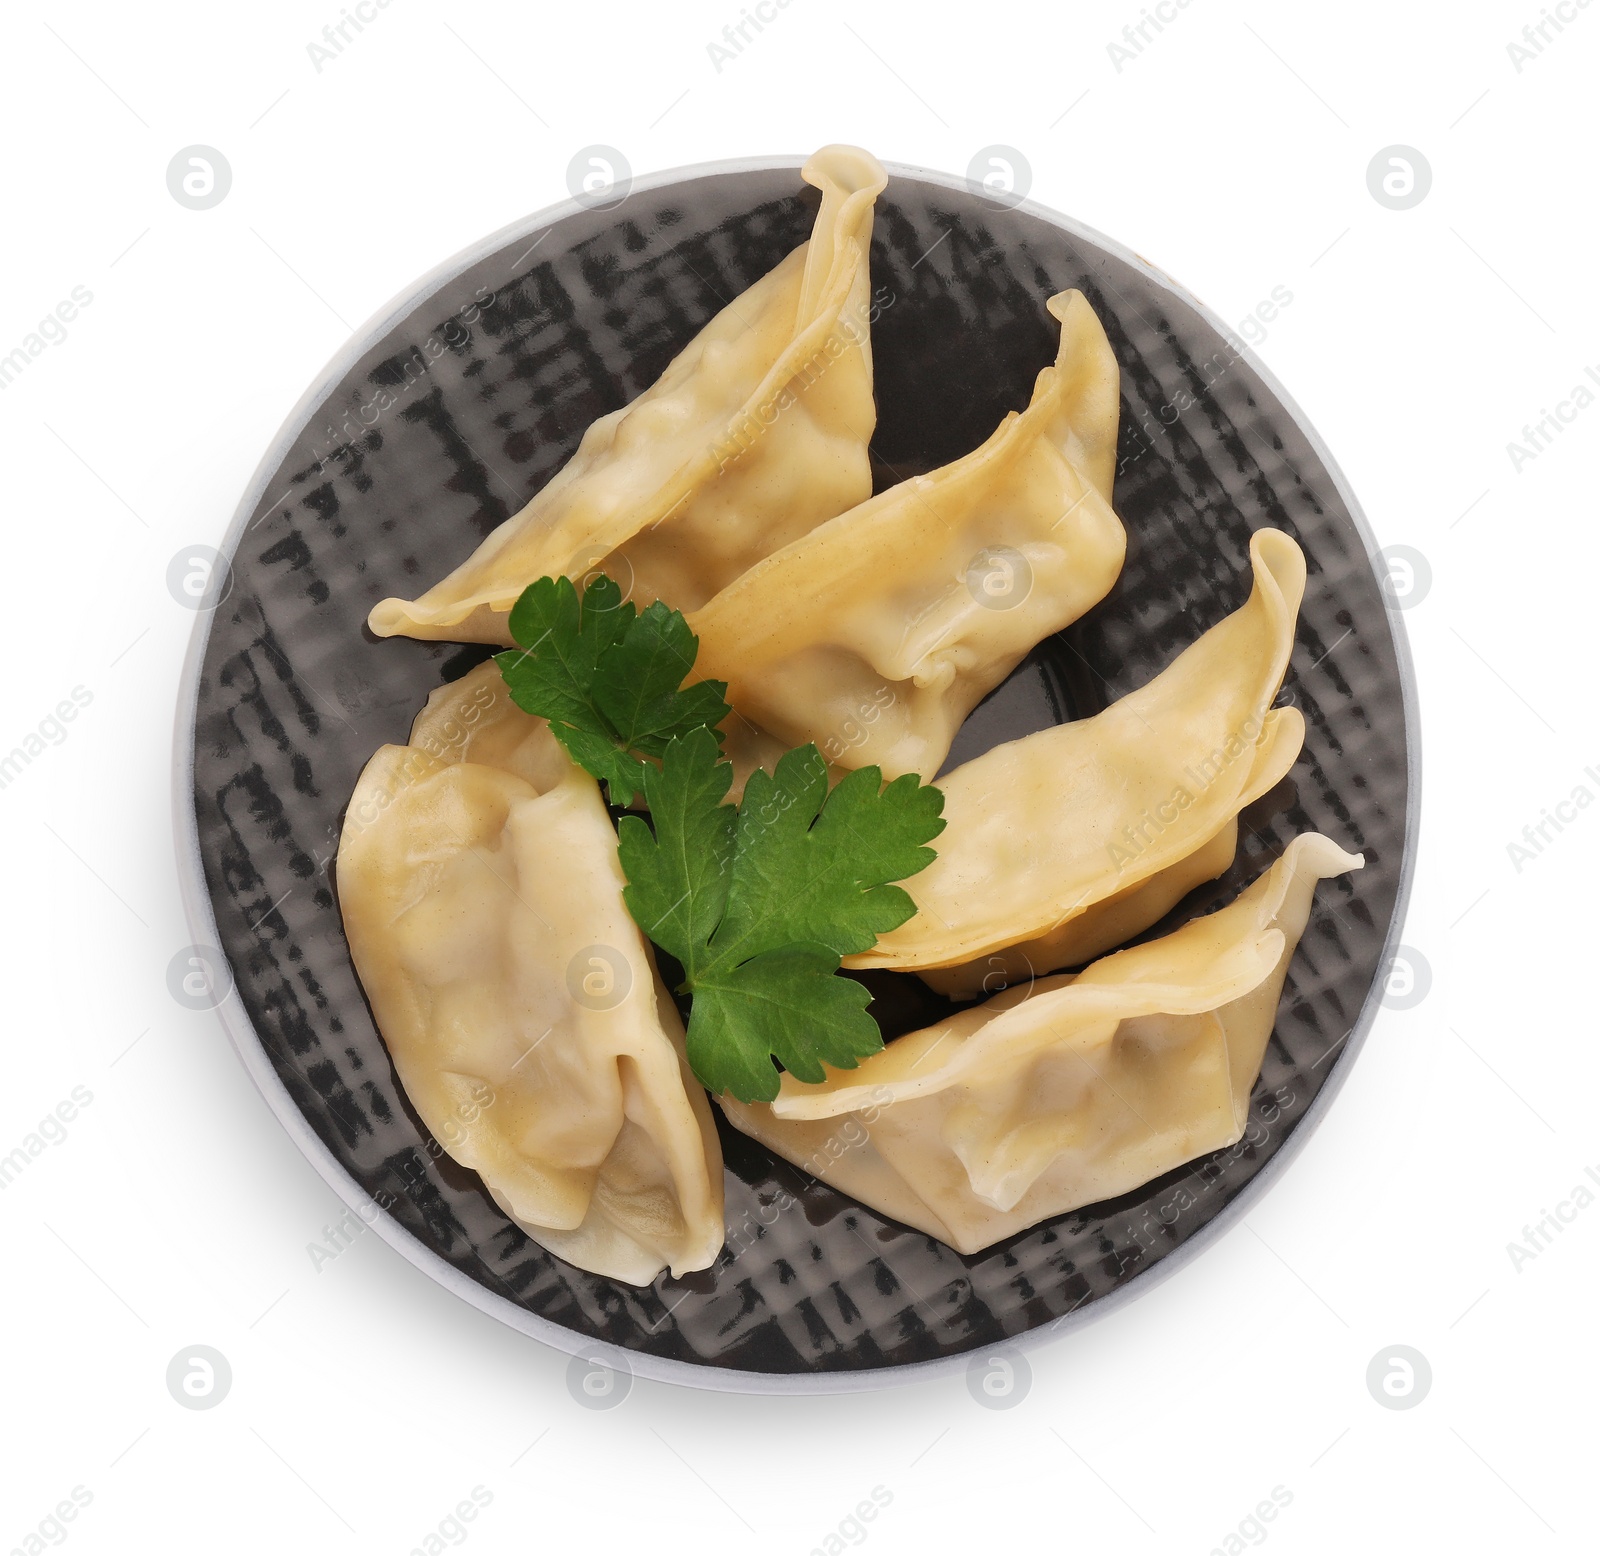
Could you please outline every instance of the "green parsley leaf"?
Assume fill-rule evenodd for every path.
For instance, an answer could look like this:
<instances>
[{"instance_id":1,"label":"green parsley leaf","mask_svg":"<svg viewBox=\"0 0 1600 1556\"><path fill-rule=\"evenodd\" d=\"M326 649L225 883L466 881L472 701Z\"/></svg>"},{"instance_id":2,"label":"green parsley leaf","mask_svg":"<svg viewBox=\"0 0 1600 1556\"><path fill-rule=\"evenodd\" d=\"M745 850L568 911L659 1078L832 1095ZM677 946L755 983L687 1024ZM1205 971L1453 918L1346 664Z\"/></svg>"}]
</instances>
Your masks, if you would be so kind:
<instances>
[{"instance_id":1,"label":"green parsley leaf","mask_svg":"<svg viewBox=\"0 0 1600 1556\"><path fill-rule=\"evenodd\" d=\"M605 726L593 706L592 685L600 656L621 641L636 614L633 604L623 602L619 586L603 575L588 586L581 605L571 579L543 577L528 587L514 604L507 625L520 648L495 656L512 697L524 710L564 724L614 738L616 732Z\"/></svg>"},{"instance_id":2,"label":"green parsley leaf","mask_svg":"<svg viewBox=\"0 0 1600 1556\"><path fill-rule=\"evenodd\" d=\"M637 794L642 793L645 763L625 751L605 736L552 721L550 727L575 762L597 779L605 782L613 803L623 806L630 805Z\"/></svg>"},{"instance_id":3,"label":"green parsley leaf","mask_svg":"<svg viewBox=\"0 0 1600 1556\"><path fill-rule=\"evenodd\" d=\"M511 696L525 711L545 718L574 761L606 785L613 803L626 806L642 793L651 817L624 816L619 823L619 855L627 880L623 897L637 925L684 968L682 991L694 995L686 1040L690 1063L704 1085L744 1101L773 1100L781 1080L773 1059L804 1081L824 1080L824 1064L847 1069L883 1046L863 985L838 975L842 956L865 949L916 912L911 897L894 883L928 866L935 853L925 845L943 829L941 791L908 774L885 786L875 766L849 773L829 791L829 769L814 744L784 754L773 773L754 772L739 807L726 803L733 767L722 759L720 723L729 715L725 683L704 680L685 687L699 647L683 615L657 600L640 613L603 574L579 596L570 578L541 578L522 593L509 616L517 648L496 656Z\"/></svg>"},{"instance_id":4,"label":"green parsley leaf","mask_svg":"<svg viewBox=\"0 0 1600 1556\"><path fill-rule=\"evenodd\" d=\"M883 1048L882 1035L867 1009L871 996L863 984L838 975L839 955L824 945L800 943L765 952L740 965L724 965L696 983L687 1040L691 1068L713 1093L728 1092L743 1101L770 1100L777 1095L780 1078L767 1055L777 1054L791 1073L808 1082L825 1080L824 1061L839 1068L854 1068L859 1059Z\"/></svg>"},{"instance_id":5,"label":"green parsley leaf","mask_svg":"<svg viewBox=\"0 0 1600 1556\"><path fill-rule=\"evenodd\" d=\"M697 655L698 643L682 615L657 600L640 614L614 581L601 574L588 585L581 600L570 578L541 578L524 590L509 615L509 628L520 647L495 656L513 700L526 711L544 717L574 760L607 785L613 804L628 805L643 788L644 757L660 758L671 740L702 727L713 731L728 714L725 682L703 681L679 690Z\"/></svg>"},{"instance_id":6,"label":"green parsley leaf","mask_svg":"<svg viewBox=\"0 0 1600 1556\"><path fill-rule=\"evenodd\" d=\"M721 918L728 896L735 829L735 807L722 803L732 782L732 766L721 761L713 732L701 728L670 744L659 769L650 768L643 777L654 830L637 816L624 816L619 823L619 854L627 880L623 898L633 918L646 935L682 963L690 986L705 964L705 949Z\"/></svg>"},{"instance_id":7,"label":"green parsley leaf","mask_svg":"<svg viewBox=\"0 0 1600 1556\"><path fill-rule=\"evenodd\" d=\"M694 995L688 1031L689 1061L704 1085L746 1101L772 1101L781 1081L771 1057L805 1081L824 1079L823 1063L847 1069L883 1045L863 986L837 976L842 953L869 948L879 933L905 922L916 910L908 894L890 883L926 867L935 854L923 845L943 829L941 792L910 774L884 787L878 768L859 769L828 790L828 768L814 745L786 753L773 776L753 773L738 811L722 803L732 778L708 731L699 730L669 743L659 769L648 767L642 781L653 828L636 816L622 819L618 849L628 883L624 899L636 922L685 967L685 988Z\"/></svg>"},{"instance_id":8,"label":"green parsley leaf","mask_svg":"<svg viewBox=\"0 0 1600 1556\"><path fill-rule=\"evenodd\" d=\"M869 949L880 935L906 922L916 911L911 897L894 883L932 864L934 850L920 846L943 831L941 791L908 774L883 787L880 769L869 767L850 772L829 793L827 766L815 744L786 752L772 776L759 769L750 776L740 808L728 907L710 948L719 960L742 961L777 946L810 940L827 946L841 956Z\"/></svg>"},{"instance_id":9,"label":"green parsley leaf","mask_svg":"<svg viewBox=\"0 0 1600 1556\"><path fill-rule=\"evenodd\" d=\"M627 747L660 757L673 737L696 727L714 728L731 711L723 696L727 683L703 682L678 690L692 669L699 646L683 615L657 600L629 624L619 650L603 653L598 659L592 687L595 704Z\"/></svg>"}]
</instances>

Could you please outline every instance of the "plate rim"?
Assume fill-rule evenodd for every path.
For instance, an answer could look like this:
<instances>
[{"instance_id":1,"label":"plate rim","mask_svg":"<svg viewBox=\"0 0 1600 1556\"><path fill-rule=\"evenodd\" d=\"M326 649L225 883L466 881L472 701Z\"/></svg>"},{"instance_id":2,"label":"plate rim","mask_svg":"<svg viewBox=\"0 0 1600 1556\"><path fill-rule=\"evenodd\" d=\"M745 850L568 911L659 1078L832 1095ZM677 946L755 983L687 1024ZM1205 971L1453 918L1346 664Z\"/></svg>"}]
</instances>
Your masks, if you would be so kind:
<instances>
[{"instance_id":1,"label":"plate rim","mask_svg":"<svg viewBox=\"0 0 1600 1556\"><path fill-rule=\"evenodd\" d=\"M1284 1142L1220 1211L1177 1247L1089 1305L1018 1335L951 1355L886 1367L787 1373L748 1371L665 1358L585 1336L491 1291L428 1248L366 1192L313 1129L270 1060L232 977L215 1013L243 1066L281 1125L329 1187L414 1267L485 1314L558 1351L636 1378L723 1393L758 1395L826 1395L864 1392L955 1375L979 1358L1027 1352L1109 1315L1173 1275L1218 1241L1254 1208L1302 1150L1342 1088L1375 1020L1382 997L1382 969L1402 941L1418 854L1421 801L1421 739L1415 667L1401 611L1386 602L1385 614L1399 674L1407 780L1404 839L1396 897L1374 980L1327 1077ZM217 549L230 564L268 484L313 416L363 356L451 280L510 244L589 208L571 197L512 222L455 253L388 300L344 341L292 407L255 468ZM174 716L172 805L175 852L185 921L195 944L221 945L201 852L194 794L194 756L200 680L216 607L198 614L185 653ZM1129 265L1192 309L1224 338L1234 333L1218 314L1170 275L1121 243L1048 206L1024 198L1013 205ZM1379 543L1345 475L1307 415L1248 344L1242 355L1304 437L1345 505L1370 565ZM690 164L631 179L628 196L711 176L801 169L807 158L773 154ZM969 179L918 165L885 161L885 172L971 195Z\"/></svg>"}]
</instances>

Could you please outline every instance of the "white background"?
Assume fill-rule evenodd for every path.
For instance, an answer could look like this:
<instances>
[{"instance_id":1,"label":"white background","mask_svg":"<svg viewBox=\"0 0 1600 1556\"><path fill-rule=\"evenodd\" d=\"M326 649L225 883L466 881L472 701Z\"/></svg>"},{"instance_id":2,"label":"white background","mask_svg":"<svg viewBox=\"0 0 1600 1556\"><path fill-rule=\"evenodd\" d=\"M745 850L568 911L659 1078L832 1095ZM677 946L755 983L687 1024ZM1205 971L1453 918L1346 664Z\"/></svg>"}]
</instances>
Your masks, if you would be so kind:
<instances>
[{"instance_id":1,"label":"white background","mask_svg":"<svg viewBox=\"0 0 1600 1556\"><path fill-rule=\"evenodd\" d=\"M80 685L93 702L0 796L8 986L0 1155L80 1085L94 1100L0 1197L4 1247L0 1550L19 1547L75 1485L93 1499L64 1532L75 1551L412 1551L476 1485L493 1496L465 1539L478 1552L576 1545L675 1551L820 1549L876 1485L893 1497L864 1536L880 1553L983 1546L1202 1553L1263 1534L1275 1551L1578 1549L1590 1524L1600 1205L1517 1269L1506 1247L1599 1164L1592 885L1600 855L1600 812L1589 809L1518 872L1506 847L1600 763L1594 692L1596 407L1517 471L1506 446L1599 364L1593 183L1600 7L1583 11L1519 72L1506 51L1540 5L1192 3L1118 72L1105 46L1139 18L1138 2L950 9L796 0L720 72L707 52L740 3L585 7L396 0L319 71L307 55L338 2L31 6L0 23L5 211L0 356L78 285L94 302L0 394L7 636L0 747L10 749ZM613 1411L579 1409L565 1387L567 1360L450 1298L370 1233L318 1272L305 1250L342 1208L272 1119L211 1016L173 1003L165 969L185 943L169 825L171 711L193 615L168 597L165 569L181 546L216 541L282 417L354 328L427 269L489 231L564 197L573 153L606 142L640 173L734 155L806 152L831 139L954 173L995 142L1024 151L1037 199L1131 245L1233 321L1282 284L1294 294L1259 351L1330 444L1381 539L1423 552L1433 584L1405 613L1421 681L1427 795L1408 941L1433 969L1421 1004L1383 1012L1327 1122L1252 1216L1170 1281L1116 1315L1031 1354L1032 1389L1009 1410L979 1409L960 1376L859 1398L746 1399L642 1383ZM200 1342L230 1359L233 1389L215 1410L180 1410L163 1381L170 1357ZM234 171L226 200L193 212L168 195L167 163L194 142L220 148ZM1368 1360L1397 1343L1428 1357L1432 1390L1413 1410L1382 1409L1366 1388ZM1434 171L1427 199L1395 212L1368 193L1368 162L1395 142L1421 149ZM1293 1497L1271 1524L1238 1528L1275 1486Z\"/></svg>"}]
</instances>

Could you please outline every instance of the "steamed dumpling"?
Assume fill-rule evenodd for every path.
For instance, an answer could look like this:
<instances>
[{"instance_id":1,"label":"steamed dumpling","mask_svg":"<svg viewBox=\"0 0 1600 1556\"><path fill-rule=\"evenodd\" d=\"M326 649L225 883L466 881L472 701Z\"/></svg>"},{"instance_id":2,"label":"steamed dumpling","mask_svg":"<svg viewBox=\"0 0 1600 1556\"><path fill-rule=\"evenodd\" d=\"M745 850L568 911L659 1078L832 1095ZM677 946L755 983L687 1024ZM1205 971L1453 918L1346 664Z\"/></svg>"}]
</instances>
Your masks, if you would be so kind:
<instances>
[{"instance_id":1,"label":"steamed dumpling","mask_svg":"<svg viewBox=\"0 0 1600 1556\"><path fill-rule=\"evenodd\" d=\"M1122 565L1126 536L1110 505L1119 409L1119 372L1103 329L1082 293L1068 290L1046 305L1062 325L1058 359L1039 374L1028 409L1011 413L980 448L940 470L905 481L775 551L689 617L700 642L696 676L727 681L733 708L785 746L816 742L827 759L846 768L877 764L890 779L914 771L929 779L937 772L963 719L1039 641L1073 622L1108 592Z\"/></svg>"},{"instance_id":2,"label":"steamed dumpling","mask_svg":"<svg viewBox=\"0 0 1600 1556\"><path fill-rule=\"evenodd\" d=\"M866 498L872 490L867 448L874 427L868 262L874 203L887 181L882 166L863 150L831 145L810 158L801 175L823 193L812 237L713 318L652 386L629 405L594 422L571 459L522 510L497 528L463 564L416 600L385 599L372 610L368 622L375 634L511 645L506 614L526 586L540 577L607 571L641 608L656 598L690 611L764 556Z\"/></svg>"},{"instance_id":3,"label":"steamed dumpling","mask_svg":"<svg viewBox=\"0 0 1600 1556\"><path fill-rule=\"evenodd\" d=\"M583 1269L636 1284L708 1267L724 1243L720 1147L705 1093L688 1068L681 1021L656 972L651 949L625 909L615 833L594 779L571 762L544 724L512 705L493 661L432 695L406 746L383 746L365 767L347 811L337 863L339 897L354 963L406 1093L429 1130L454 1159L477 1172L496 1202L537 1243Z\"/></svg>"},{"instance_id":4,"label":"steamed dumpling","mask_svg":"<svg viewBox=\"0 0 1600 1556\"><path fill-rule=\"evenodd\" d=\"M1255 585L1246 604L1205 633L1150 683L1092 717L1061 725L994 748L940 779L946 823L933 864L903 883L919 911L868 952L846 958L846 965L917 971L977 964L949 983L974 993L992 969L992 958L1018 950L1004 965L1024 975L1081 958L1153 923L1194 883L1192 856L1207 849L1206 866L1223 852L1217 839L1244 804L1279 781L1301 749L1305 722L1296 708L1271 709L1289 661L1306 566L1298 546L1282 532L1262 530L1250 542Z\"/></svg>"},{"instance_id":5,"label":"steamed dumpling","mask_svg":"<svg viewBox=\"0 0 1600 1556\"><path fill-rule=\"evenodd\" d=\"M1306 925L1316 884L1364 863L1319 834L1305 834L1234 904L1160 939L1097 961L1082 973L1022 985L927 1029L898 1038L852 1071L833 1070L817 1085L786 1077L773 1104L719 1100L736 1127L874 1209L971 1254L1042 1220L1129 1192L1185 1162L1233 1144L1244 1134L1251 1091L1272 1032L1287 967Z\"/></svg>"},{"instance_id":6,"label":"steamed dumpling","mask_svg":"<svg viewBox=\"0 0 1600 1556\"><path fill-rule=\"evenodd\" d=\"M953 999L969 999L1058 968L1080 966L1130 940L1160 920L1194 888L1225 873L1235 862L1239 830L1238 815L1230 815L1219 830L1190 853L1089 907L1044 934L998 950L977 961L946 968L918 970L924 982ZM1303 745L1305 725L1297 709L1281 709L1274 714L1268 743L1254 758L1246 786L1234 802L1240 812L1276 786L1290 771Z\"/></svg>"}]
</instances>

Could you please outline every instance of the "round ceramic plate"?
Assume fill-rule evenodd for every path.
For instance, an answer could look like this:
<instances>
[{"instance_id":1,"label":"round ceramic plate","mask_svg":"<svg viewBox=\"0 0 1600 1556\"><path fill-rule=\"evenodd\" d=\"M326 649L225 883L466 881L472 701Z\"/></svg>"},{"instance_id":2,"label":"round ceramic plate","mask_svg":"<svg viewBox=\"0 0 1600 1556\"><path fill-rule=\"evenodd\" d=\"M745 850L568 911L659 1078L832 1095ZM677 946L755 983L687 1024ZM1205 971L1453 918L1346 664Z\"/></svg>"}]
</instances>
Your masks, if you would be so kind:
<instances>
[{"instance_id":1,"label":"round ceramic plate","mask_svg":"<svg viewBox=\"0 0 1600 1556\"><path fill-rule=\"evenodd\" d=\"M872 285L893 295L873 329L879 423L871 452L879 488L964 455L1027 398L1057 345L1045 298L1079 287L1101 317L1122 369L1122 408L1115 504L1129 531L1127 565L1111 595L1071 630L1042 644L966 722L949 760L1093 711L1144 683L1249 593L1248 536L1271 525L1300 541L1311 571L1284 695L1306 713L1307 744L1289 779L1245 812L1236 867L1183 902L1153 934L1225 903L1307 829L1366 855L1366 869L1323 885L1290 973L1243 1141L1118 1199L1055 1218L971 1258L873 1213L723 1127L730 1248L712 1269L639 1289L580 1271L540 1249L500 1212L475 1175L435 1152L398 1082L348 957L332 864L347 796L377 746L402 741L429 691L480 663L487 649L374 638L363 624L375 600L416 594L454 567L561 468L590 422L635 398L718 310L808 236L817 201L791 158L641 179L612 209L568 203L497 234L428 277L351 342L297 407L251 483L224 544L217 603L199 621L178 715L178 830L196 943L221 950L233 979L220 1009L235 1045L284 1124L335 1189L417 1265L482 1309L553 1345L643 1375L729 1390L844 1390L908 1378L1092 1319L1167 1274L1245 1210L1293 1155L1340 1085L1375 1009L1410 879L1417 787L1414 696L1403 637L1373 570L1373 541L1344 482L1302 415L1214 317L1151 267L1080 225L1031 204L1001 205L957 178L892 167L873 230ZM883 978L875 1008L892 1034L948 1009L913 979Z\"/></svg>"}]
</instances>

